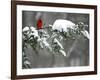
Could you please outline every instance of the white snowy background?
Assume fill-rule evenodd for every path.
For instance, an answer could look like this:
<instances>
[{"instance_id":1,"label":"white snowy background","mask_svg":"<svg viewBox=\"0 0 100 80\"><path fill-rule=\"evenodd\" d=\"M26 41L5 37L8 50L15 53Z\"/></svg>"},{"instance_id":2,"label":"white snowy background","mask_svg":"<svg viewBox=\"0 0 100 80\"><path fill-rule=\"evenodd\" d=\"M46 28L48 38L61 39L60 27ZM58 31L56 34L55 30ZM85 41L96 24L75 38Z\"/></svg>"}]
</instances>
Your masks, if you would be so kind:
<instances>
[{"instance_id":1,"label":"white snowy background","mask_svg":"<svg viewBox=\"0 0 100 80\"><path fill-rule=\"evenodd\" d=\"M11 37L10 39L11 35L11 28L10 30L11 24L11 16L10 9L11 11L10 6L10 0L1 0L0 3L0 26L1 24L0 33L0 55L1 53L0 58L0 80L10 80L10 76L11 70L10 71L11 66L11 62L10 58L11 60L11 54L10 56L11 52L10 51L11 47L10 49L11 45L11 41L10 43ZM96 75L91 75L77 76L65 77L51 78L35 79L29 79L32 80L99 80L100 78L100 62L99 64L100 58L99 59L100 55L100 54L99 54L98 55L98 74ZM52 2L67 3L82 4L88 4L92 5L90 4L94 5L94 4L98 5L98 16L100 16L99 13L100 15L100 1L98 0L32 0L35 1L41 1ZM98 33L99 35L100 33L100 27L98 27ZM100 41L100 38L98 34L98 42L99 41ZM100 47L100 42L99 42L98 43L98 47ZM100 18L98 18L98 23L100 22ZM99 53L100 53L100 50L98 50L98 54ZM100 24L97 25L100 26Z\"/></svg>"}]
</instances>

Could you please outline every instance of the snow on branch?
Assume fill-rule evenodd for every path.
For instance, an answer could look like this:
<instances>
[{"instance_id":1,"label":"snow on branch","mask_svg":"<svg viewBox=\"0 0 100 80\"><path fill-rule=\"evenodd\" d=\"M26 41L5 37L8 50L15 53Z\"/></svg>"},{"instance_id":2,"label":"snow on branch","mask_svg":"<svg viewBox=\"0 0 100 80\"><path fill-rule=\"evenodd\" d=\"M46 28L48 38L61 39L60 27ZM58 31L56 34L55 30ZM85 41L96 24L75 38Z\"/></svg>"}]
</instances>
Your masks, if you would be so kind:
<instances>
[{"instance_id":1,"label":"snow on branch","mask_svg":"<svg viewBox=\"0 0 100 80\"><path fill-rule=\"evenodd\" d=\"M61 50L59 50L60 54L61 52L63 56L67 56L65 51Z\"/></svg>"},{"instance_id":2,"label":"snow on branch","mask_svg":"<svg viewBox=\"0 0 100 80\"><path fill-rule=\"evenodd\" d=\"M61 47L59 48L64 49L61 43L55 38L54 41L54 43L56 43Z\"/></svg>"},{"instance_id":3,"label":"snow on branch","mask_svg":"<svg viewBox=\"0 0 100 80\"><path fill-rule=\"evenodd\" d=\"M39 39L39 36L38 31L34 28L36 27L30 27L30 29L32 32L31 31L30 36L34 35L34 37L38 37Z\"/></svg>"},{"instance_id":4,"label":"snow on branch","mask_svg":"<svg viewBox=\"0 0 100 80\"><path fill-rule=\"evenodd\" d=\"M29 30L29 27L27 26L25 27L24 27L22 31L24 32Z\"/></svg>"},{"instance_id":5,"label":"snow on branch","mask_svg":"<svg viewBox=\"0 0 100 80\"><path fill-rule=\"evenodd\" d=\"M84 30L85 31L81 31L81 32L85 37L89 39L90 36L89 35L88 31Z\"/></svg>"},{"instance_id":6,"label":"snow on branch","mask_svg":"<svg viewBox=\"0 0 100 80\"><path fill-rule=\"evenodd\" d=\"M53 30L57 30L61 32L63 31L67 32L68 30L68 28L72 28L73 29L75 25L74 23L68 20L59 19L55 21L52 27Z\"/></svg>"}]
</instances>

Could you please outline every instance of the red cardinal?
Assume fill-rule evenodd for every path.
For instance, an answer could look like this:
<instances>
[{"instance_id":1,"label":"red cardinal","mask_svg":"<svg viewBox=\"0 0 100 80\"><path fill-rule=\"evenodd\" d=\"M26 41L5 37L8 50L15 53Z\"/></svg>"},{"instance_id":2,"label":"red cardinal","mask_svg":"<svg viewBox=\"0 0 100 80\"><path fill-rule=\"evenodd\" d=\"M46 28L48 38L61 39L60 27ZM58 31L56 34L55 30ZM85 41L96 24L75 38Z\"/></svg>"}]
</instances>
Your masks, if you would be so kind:
<instances>
[{"instance_id":1,"label":"red cardinal","mask_svg":"<svg viewBox=\"0 0 100 80\"><path fill-rule=\"evenodd\" d=\"M41 19L40 18L37 22L37 27L38 29L42 29L42 24L43 24Z\"/></svg>"}]
</instances>

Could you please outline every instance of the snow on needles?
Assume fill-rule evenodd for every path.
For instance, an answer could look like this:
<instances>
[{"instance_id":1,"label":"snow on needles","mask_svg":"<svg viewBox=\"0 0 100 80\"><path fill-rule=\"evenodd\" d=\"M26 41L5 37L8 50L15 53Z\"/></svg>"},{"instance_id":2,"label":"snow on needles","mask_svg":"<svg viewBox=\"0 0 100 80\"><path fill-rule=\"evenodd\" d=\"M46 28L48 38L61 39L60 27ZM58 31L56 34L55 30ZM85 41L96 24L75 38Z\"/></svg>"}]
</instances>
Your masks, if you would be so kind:
<instances>
[{"instance_id":1,"label":"snow on needles","mask_svg":"<svg viewBox=\"0 0 100 80\"><path fill-rule=\"evenodd\" d=\"M34 35L34 37L39 37L38 32L34 27L30 27L30 28L32 32L30 35Z\"/></svg>"},{"instance_id":2,"label":"snow on needles","mask_svg":"<svg viewBox=\"0 0 100 80\"><path fill-rule=\"evenodd\" d=\"M29 30L29 27L27 26L25 27L24 27L22 31L24 32Z\"/></svg>"},{"instance_id":3,"label":"snow on needles","mask_svg":"<svg viewBox=\"0 0 100 80\"><path fill-rule=\"evenodd\" d=\"M75 25L74 23L68 20L59 19L55 21L52 27L53 30L57 30L61 32L62 32L62 30L66 32L69 31L66 29L71 28L73 29Z\"/></svg>"},{"instance_id":4,"label":"snow on needles","mask_svg":"<svg viewBox=\"0 0 100 80\"><path fill-rule=\"evenodd\" d=\"M83 33L84 36L89 39L90 37L88 31L85 30L80 32Z\"/></svg>"},{"instance_id":5,"label":"snow on needles","mask_svg":"<svg viewBox=\"0 0 100 80\"><path fill-rule=\"evenodd\" d=\"M22 31L24 32L28 31L27 35L28 34L30 36L34 35L34 37L39 37L38 32L35 27L31 26L32 27L25 26L27 27L24 27Z\"/></svg>"},{"instance_id":6,"label":"snow on needles","mask_svg":"<svg viewBox=\"0 0 100 80\"><path fill-rule=\"evenodd\" d=\"M59 52L60 52L64 55L62 56L66 56L66 52L62 50L59 50Z\"/></svg>"},{"instance_id":7,"label":"snow on needles","mask_svg":"<svg viewBox=\"0 0 100 80\"><path fill-rule=\"evenodd\" d=\"M56 43L60 46L61 49L64 49L61 43L55 38L54 41Z\"/></svg>"}]
</instances>

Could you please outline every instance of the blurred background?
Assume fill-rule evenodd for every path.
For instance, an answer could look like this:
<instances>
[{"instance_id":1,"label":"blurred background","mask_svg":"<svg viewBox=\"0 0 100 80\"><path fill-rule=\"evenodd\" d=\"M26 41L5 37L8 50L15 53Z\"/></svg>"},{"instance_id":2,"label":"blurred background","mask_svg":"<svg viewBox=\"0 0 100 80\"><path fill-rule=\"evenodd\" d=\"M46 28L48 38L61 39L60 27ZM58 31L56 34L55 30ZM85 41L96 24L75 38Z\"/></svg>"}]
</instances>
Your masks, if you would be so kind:
<instances>
[{"instance_id":1,"label":"blurred background","mask_svg":"<svg viewBox=\"0 0 100 80\"><path fill-rule=\"evenodd\" d=\"M62 42L64 48L66 52L67 54L67 52L70 48L74 47L73 50L72 52L71 50L71 55L68 57L67 58L59 54L57 55L53 55L49 52L46 50L42 50L38 49L38 53L40 54L36 55L36 53L29 45L28 49L25 50L25 53L29 59L29 60L31 63L31 67L34 68L38 68L55 67L61 67L78 66L88 66L89 64L89 40L83 37L82 37L76 41L73 47L74 40L70 40ZM53 25L54 21L58 19L65 19L71 21L76 24L79 22L83 22L84 24L88 25L88 28L87 26L86 30L89 31L89 18L89 14L73 13L68 13L52 12L44 12L28 11L22 11L22 24L23 28L26 26L34 26L36 29L37 27L36 25L38 20L41 19L43 23L44 26L42 27L48 27L49 25Z\"/></svg>"}]
</instances>

